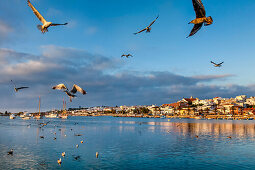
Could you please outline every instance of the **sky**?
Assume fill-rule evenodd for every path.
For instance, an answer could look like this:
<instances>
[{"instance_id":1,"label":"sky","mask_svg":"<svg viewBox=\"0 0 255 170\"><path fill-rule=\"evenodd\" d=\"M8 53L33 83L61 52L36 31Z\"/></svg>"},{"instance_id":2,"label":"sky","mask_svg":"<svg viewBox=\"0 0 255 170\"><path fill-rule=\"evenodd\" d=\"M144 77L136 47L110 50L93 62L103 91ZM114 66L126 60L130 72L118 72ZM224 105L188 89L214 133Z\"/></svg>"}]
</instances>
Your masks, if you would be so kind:
<instances>
[{"instance_id":1,"label":"sky","mask_svg":"<svg viewBox=\"0 0 255 170\"><path fill-rule=\"evenodd\" d=\"M51 27L47 33L43 34L36 27L40 23L27 4L26 0L1 0L0 6L0 111L26 111L33 112L38 111L38 97L41 96L42 111L62 108L63 99L68 101L66 107L78 107L128 105L148 105L155 104L159 105L178 101L184 97L194 96L203 99L217 97L233 97L244 94L250 96L255 96L255 82L253 78L255 58L254 51L255 24L252 20L255 16L255 0L249 0L242 2L235 0L203 0L204 5L208 16L212 16L214 22L211 26L204 27L193 37L187 38L193 26L188 24L195 16L191 0L72 0L29 0L44 17L48 21L59 23L69 22L67 26ZM55 84L64 83L70 90L74 83L85 89L89 93L84 96L80 94L70 103L65 93L51 89ZM151 23L159 14L159 18L152 27L151 33L133 34ZM19 86L29 86L30 88L15 93L10 80L14 81ZM209 61L220 62L224 61L223 67L215 68ZM124 53L130 53L135 57L127 59L119 57Z\"/></svg>"}]
</instances>

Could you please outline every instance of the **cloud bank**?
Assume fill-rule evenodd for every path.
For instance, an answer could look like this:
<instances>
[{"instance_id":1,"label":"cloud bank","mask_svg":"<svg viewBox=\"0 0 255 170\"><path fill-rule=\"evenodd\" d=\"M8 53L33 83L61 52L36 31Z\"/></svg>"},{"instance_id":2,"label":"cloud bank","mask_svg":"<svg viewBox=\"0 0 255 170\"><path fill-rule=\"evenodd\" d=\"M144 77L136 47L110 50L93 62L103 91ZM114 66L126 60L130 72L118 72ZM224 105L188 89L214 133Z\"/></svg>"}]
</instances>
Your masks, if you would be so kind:
<instances>
[{"instance_id":1,"label":"cloud bank","mask_svg":"<svg viewBox=\"0 0 255 170\"><path fill-rule=\"evenodd\" d=\"M255 94L255 89L252 85L248 86L228 85L212 85L214 82L224 80L234 75L202 75L190 77L180 75L169 72L164 72L152 71L147 73L135 71L129 72L118 58L110 58L105 56L93 54L83 50L55 46L50 45L41 47L42 53L38 55L23 53L8 49L0 49L0 93L2 94L0 100L0 111L10 110L11 111L36 111L38 108L38 96L42 97L42 109L47 110L57 108L61 108L63 98L68 101L68 97L62 92L52 90L51 87L60 83L65 83L70 89L73 83L80 85L89 93L84 96L80 94L74 99L72 103L68 103L68 107L89 106L109 105L113 106L118 105L144 105L170 103L179 100L183 97L187 97L191 96L202 98L208 98L217 96L230 97L241 94L246 94L251 95ZM19 86L29 86L29 88L14 94L13 87L9 80L13 80Z\"/></svg>"}]
</instances>

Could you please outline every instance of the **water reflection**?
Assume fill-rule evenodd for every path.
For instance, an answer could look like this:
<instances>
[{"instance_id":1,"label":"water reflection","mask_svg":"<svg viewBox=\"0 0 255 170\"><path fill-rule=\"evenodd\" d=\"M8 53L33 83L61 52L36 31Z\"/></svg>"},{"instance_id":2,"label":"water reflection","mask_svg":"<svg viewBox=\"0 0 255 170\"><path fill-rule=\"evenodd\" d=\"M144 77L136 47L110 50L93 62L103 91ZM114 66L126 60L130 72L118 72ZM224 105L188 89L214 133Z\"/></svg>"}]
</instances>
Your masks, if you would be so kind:
<instances>
[{"instance_id":1,"label":"water reflection","mask_svg":"<svg viewBox=\"0 0 255 170\"><path fill-rule=\"evenodd\" d=\"M255 145L254 141L255 133L255 121L242 121L184 120L174 119L170 121L166 119L119 118L105 117L90 118L84 117L76 117L66 120L54 119L46 126L40 128L39 123L48 120L42 120L38 121L32 120L26 121L17 119L13 121L6 119L0 118L0 157L0 169L64 169L123 169L123 167L130 169L203 169L209 166L213 168L227 168L232 167L247 168L255 165L250 158L255 157ZM62 160L61 168L57 163L57 159L61 157L61 152L66 152L66 156ZM14 149L14 154L11 158L7 156L6 152L12 148ZM100 153L99 159L95 155L96 151ZM82 134L82 136L75 136L75 134ZM76 144L79 144L79 148L75 148ZM79 142L84 139L83 145ZM238 163L238 165L233 166L233 163ZM30 124L30 129L26 126ZM44 135L44 139L39 138ZM229 136L233 138L226 138Z\"/></svg>"}]
</instances>

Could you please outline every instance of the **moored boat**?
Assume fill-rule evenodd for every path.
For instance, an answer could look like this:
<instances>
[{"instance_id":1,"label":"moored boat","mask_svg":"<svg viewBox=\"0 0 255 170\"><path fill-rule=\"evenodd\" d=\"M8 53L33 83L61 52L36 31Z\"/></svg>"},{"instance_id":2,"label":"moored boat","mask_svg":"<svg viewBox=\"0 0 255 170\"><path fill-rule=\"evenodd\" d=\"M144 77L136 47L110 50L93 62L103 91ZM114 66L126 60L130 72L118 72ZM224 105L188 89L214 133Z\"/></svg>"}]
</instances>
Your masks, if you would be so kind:
<instances>
[{"instance_id":1,"label":"moored boat","mask_svg":"<svg viewBox=\"0 0 255 170\"><path fill-rule=\"evenodd\" d=\"M48 115L45 115L46 118L57 118L59 116L56 114L52 113Z\"/></svg>"},{"instance_id":2,"label":"moored boat","mask_svg":"<svg viewBox=\"0 0 255 170\"><path fill-rule=\"evenodd\" d=\"M10 119L15 119L17 117L13 114L11 114L10 117Z\"/></svg>"}]
</instances>

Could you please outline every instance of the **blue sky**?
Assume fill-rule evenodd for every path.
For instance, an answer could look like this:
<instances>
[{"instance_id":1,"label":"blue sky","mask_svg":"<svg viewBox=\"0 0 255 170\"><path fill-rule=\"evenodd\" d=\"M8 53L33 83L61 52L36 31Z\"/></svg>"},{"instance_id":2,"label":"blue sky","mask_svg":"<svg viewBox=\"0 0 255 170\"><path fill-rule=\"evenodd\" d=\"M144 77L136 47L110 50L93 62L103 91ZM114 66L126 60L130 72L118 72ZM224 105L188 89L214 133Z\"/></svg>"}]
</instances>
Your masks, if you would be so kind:
<instances>
[{"instance_id":1,"label":"blue sky","mask_svg":"<svg viewBox=\"0 0 255 170\"><path fill-rule=\"evenodd\" d=\"M235 0L203 0L208 16L213 16L214 24L202 28L195 36L185 39L193 27L187 23L196 17L194 12L191 0L101 0L90 1L82 0L69 1L65 0L31 0L31 2L47 20L59 23L69 22L68 26L50 28L48 33L42 35L35 26L40 23L27 5L26 0L5 0L0 2L0 60L5 60L1 76L4 77L0 83L3 89L2 94L7 96L5 100L9 99L16 103L17 109L6 102L0 103L0 110L35 110L35 99L40 95L45 102L45 109L58 108L65 95L60 92L52 92L50 88L55 83L65 82L70 86L74 83L81 84L89 93L85 96L80 96L67 106L69 107L103 105L110 105L159 104L173 102L183 97L192 95L201 98L207 98L216 96L231 97L240 94L254 95L253 85L255 81L252 77L254 70L254 30L255 2L251 0L242 2ZM10 79L14 79L20 84L35 87L18 94L13 94L8 84ZM152 31L148 34L144 33L137 35L132 34L138 31L155 19L159 13L159 18L152 27ZM218 62L225 61L223 68L215 68L210 64L211 60ZM130 59L119 58L124 53L132 53L135 57ZM61 71L62 75L54 75L57 71ZM162 81L162 77L166 78L168 82ZM70 76L75 72L78 76ZM95 76L102 79L95 80ZM97 86L100 82L103 86Z\"/></svg>"}]
</instances>

